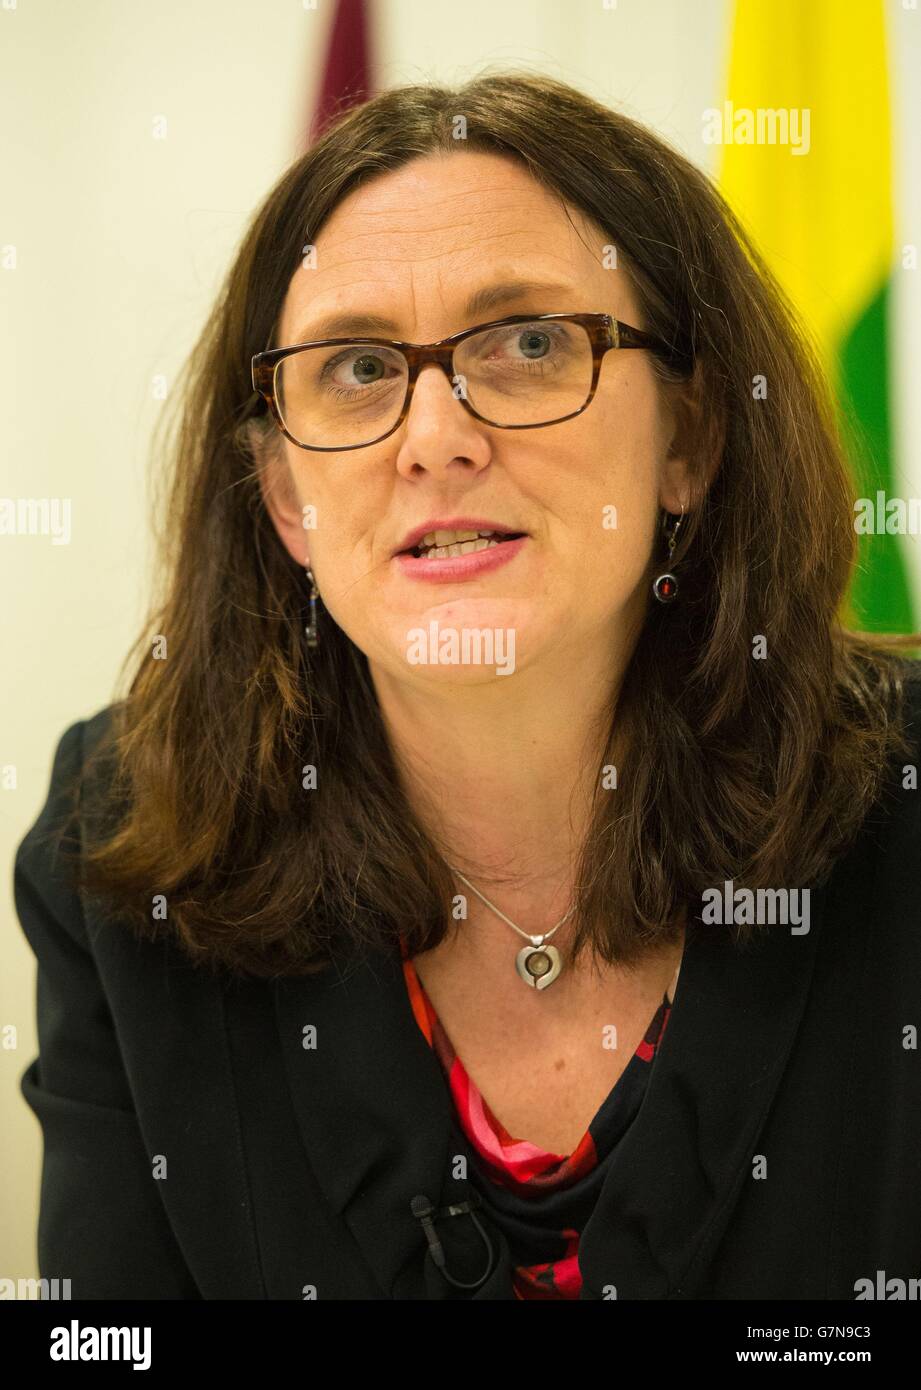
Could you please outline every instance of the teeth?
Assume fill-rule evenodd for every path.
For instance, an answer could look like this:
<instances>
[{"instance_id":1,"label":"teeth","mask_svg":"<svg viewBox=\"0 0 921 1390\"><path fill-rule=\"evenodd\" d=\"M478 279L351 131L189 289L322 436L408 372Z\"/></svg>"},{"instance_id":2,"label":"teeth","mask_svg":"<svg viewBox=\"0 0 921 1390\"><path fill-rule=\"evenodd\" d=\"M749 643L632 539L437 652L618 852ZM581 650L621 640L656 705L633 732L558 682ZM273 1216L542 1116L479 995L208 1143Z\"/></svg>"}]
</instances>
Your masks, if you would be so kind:
<instances>
[{"instance_id":1,"label":"teeth","mask_svg":"<svg viewBox=\"0 0 921 1390\"><path fill-rule=\"evenodd\" d=\"M487 530L457 530L439 529L425 534L412 550L412 554L426 558L446 558L470 553L501 544L495 531Z\"/></svg>"},{"instance_id":2,"label":"teeth","mask_svg":"<svg viewBox=\"0 0 921 1390\"><path fill-rule=\"evenodd\" d=\"M436 546L425 551L425 558L441 559L471 553L500 545L500 542L494 539L477 538L478 539L442 546Z\"/></svg>"},{"instance_id":3,"label":"teeth","mask_svg":"<svg viewBox=\"0 0 921 1390\"><path fill-rule=\"evenodd\" d=\"M490 536L494 534L490 531L458 530L438 530L426 534L418 544L428 546L446 546L456 543L461 543L476 539L481 536Z\"/></svg>"}]
</instances>

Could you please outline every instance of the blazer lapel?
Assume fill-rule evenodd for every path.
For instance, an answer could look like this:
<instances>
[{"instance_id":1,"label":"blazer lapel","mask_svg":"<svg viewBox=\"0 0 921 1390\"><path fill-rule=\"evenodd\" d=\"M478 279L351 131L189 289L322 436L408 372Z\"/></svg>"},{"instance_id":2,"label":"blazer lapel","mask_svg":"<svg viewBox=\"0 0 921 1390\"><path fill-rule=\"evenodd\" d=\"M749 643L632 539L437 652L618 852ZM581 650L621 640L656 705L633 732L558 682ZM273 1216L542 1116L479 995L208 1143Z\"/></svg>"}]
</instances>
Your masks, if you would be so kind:
<instances>
[{"instance_id":1,"label":"blazer lapel","mask_svg":"<svg viewBox=\"0 0 921 1390\"><path fill-rule=\"evenodd\" d=\"M196 968L170 946L138 942L120 926L92 924L94 950L104 979L115 982L116 1024L125 1065L136 1099L138 1120L147 1154L168 1159L168 1177L156 1182L183 1255L205 1300L247 1300L265 1297L239 1135L236 1094L224 1023L224 990L215 978Z\"/></svg>"},{"instance_id":2,"label":"blazer lapel","mask_svg":"<svg viewBox=\"0 0 921 1390\"><path fill-rule=\"evenodd\" d=\"M398 950L354 964L344 973L332 967L315 976L276 981L276 1013L286 1073L299 1130L313 1169L334 1211L345 1220L387 1297L400 1299L513 1298L507 1242L482 1213L477 1212L496 1253L491 1276L474 1291L458 1291L444 1278L428 1254L425 1233L410 1204L416 1196L425 1196L437 1210L476 1196L465 1179L456 1177L451 1141L451 1098L439 1064L414 1021ZM452 1275L463 1281L478 1281L488 1263L488 1252L469 1214L460 1214L435 1223Z\"/></svg>"},{"instance_id":3,"label":"blazer lapel","mask_svg":"<svg viewBox=\"0 0 921 1390\"><path fill-rule=\"evenodd\" d=\"M806 1004L824 913L825 889L811 891L809 932L797 936L782 924L762 928L760 939L744 950L729 943L722 928L704 925L697 917L689 923L674 1006L652 1070L641 1110L617 1149L596 1207L580 1238L581 1298L663 1299L695 1297L695 1276L731 1218L734 1195L749 1176L758 1138L785 1067Z\"/></svg>"}]
</instances>

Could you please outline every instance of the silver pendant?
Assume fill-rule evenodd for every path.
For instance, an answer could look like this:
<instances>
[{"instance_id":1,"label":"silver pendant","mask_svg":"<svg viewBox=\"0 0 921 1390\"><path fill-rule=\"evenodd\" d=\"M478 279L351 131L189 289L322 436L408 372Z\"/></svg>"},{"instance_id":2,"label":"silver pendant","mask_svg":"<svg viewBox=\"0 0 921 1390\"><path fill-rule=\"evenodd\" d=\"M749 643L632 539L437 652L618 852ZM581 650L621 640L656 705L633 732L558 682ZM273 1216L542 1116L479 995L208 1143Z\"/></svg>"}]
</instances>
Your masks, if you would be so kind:
<instances>
[{"instance_id":1,"label":"silver pendant","mask_svg":"<svg viewBox=\"0 0 921 1390\"><path fill-rule=\"evenodd\" d=\"M520 977L529 985L540 990L549 986L560 974L562 967L559 951L551 944L543 944L543 936L531 937L532 945L523 947L518 953L516 960L516 967Z\"/></svg>"}]
</instances>

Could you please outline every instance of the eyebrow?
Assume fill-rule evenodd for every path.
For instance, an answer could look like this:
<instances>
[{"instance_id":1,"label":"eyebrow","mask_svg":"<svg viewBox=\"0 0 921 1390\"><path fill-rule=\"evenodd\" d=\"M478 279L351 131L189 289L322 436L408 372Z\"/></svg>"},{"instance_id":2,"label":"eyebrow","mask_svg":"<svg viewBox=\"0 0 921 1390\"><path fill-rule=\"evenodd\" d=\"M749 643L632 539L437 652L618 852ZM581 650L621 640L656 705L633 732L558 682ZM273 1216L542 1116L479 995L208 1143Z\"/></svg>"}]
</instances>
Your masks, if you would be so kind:
<instances>
[{"instance_id":1,"label":"eyebrow","mask_svg":"<svg viewBox=\"0 0 921 1390\"><path fill-rule=\"evenodd\" d=\"M474 320L487 313L521 300L541 296L573 295L574 287L568 284L522 279L504 281L479 289L471 295L463 306L462 315L466 320ZM379 315L364 313L334 313L300 329L293 343L306 342L321 338L354 335L360 336L379 334L399 338L399 325L393 320Z\"/></svg>"}]
</instances>

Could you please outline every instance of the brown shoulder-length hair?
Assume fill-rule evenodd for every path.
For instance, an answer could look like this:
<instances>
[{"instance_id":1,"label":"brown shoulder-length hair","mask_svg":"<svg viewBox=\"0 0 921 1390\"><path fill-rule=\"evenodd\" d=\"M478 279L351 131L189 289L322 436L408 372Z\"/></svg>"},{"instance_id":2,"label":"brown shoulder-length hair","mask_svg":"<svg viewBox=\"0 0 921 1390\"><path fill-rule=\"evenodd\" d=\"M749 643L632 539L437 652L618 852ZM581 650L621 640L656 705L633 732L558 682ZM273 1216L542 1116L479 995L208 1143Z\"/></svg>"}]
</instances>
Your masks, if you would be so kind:
<instances>
[{"instance_id":1,"label":"brown shoulder-length hair","mask_svg":"<svg viewBox=\"0 0 921 1390\"><path fill-rule=\"evenodd\" d=\"M96 751L110 769L104 799L113 813L85 838L80 871L84 884L144 936L171 935L195 960L242 975L311 973L344 952L393 947L400 932L413 955L439 943L452 921L453 877L404 796L363 654L324 611L316 651L304 647L305 578L279 541L263 504L252 428L274 431L251 388L250 357L270 345L292 274L333 209L358 185L428 153L457 151L457 116L466 117L465 147L519 160L542 184L593 219L617 250L638 292L645 326L687 356L700 409L695 502L674 559L681 577L680 601L650 608L603 738L593 815L577 876L576 954L589 946L606 963L629 963L672 935L680 911L727 878L752 889L820 883L880 793L887 759L902 742L904 663L879 640L845 632L836 621L854 558L852 500L835 415L817 360L781 291L706 175L641 125L546 76L486 74L457 89L418 84L390 90L347 113L281 177L254 218L184 376L181 416L167 446L172 467L163 541L167 587L129 658L127 694L114 705L110 739ZM617 790L605 790L603 768L617 766ZM650 357L663 383L674 379L668 365ZM318 768L317 788L304 790L307 766ZM756 375L770 384L762 400L752 390Z\"/></svg>"}]
</instances>

